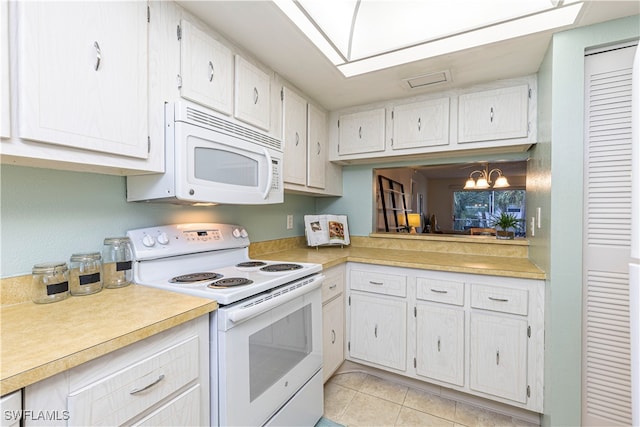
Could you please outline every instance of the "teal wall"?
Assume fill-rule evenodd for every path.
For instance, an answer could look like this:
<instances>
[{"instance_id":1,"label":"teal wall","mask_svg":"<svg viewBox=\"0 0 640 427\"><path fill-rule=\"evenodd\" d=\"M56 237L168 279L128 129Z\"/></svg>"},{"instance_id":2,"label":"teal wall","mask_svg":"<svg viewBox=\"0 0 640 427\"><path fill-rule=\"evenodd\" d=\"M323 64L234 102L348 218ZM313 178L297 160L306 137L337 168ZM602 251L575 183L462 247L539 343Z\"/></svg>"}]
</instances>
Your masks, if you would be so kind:
<instances>
[{"instance_id":1,"label":"teal wall","mask_svg":"<svg viewBox=\"0 0 640 427\"><path fill-rule=\"evenodd\" d=\"M529 204L543 208L543 227L532 240L530 258L547 272L546 306L545 389L545 406L543 426L581 426L582 262L584 92L584 53L586 49L619 43L640 38L640 16L635 16L560 33L555 35L538 74L539 116L538 130L540 142L532 153L531 166L532 176L527 179L532 183L531 194L528 187Z\"/></svg>"},{"instance_id":2,"label":"teal wall","mask_svg":"<svg viewBox=\"0 0 640 427\"><path fill-rule=\"evenodd\" d=\"M253 242L304 235L303 214L315 213L315 198L305 196L285 194L285 204L254 206L235 206L193 207L164 204L126 202L126 184L125 177L3 165L0 169L0 278L32 273L31 268L35 263L51 261L67 261L72 253L100 250L105 237L122 235L129 229L172 223L207 222L236 223L246 227ZM294 229L286 230L286 214L294 214Z\"/></svg>"}]
</instances>

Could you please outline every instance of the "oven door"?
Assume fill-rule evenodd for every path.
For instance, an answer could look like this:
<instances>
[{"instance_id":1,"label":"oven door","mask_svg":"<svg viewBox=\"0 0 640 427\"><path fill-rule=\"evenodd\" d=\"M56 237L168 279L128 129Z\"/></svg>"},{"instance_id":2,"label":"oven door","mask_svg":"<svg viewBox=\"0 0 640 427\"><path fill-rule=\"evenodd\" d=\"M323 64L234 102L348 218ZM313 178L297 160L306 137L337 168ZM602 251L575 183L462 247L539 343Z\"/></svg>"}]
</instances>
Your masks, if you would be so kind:
<instances>
[{"instance_id":1,"label":"oven door","mask_svg":"<svg viewBox=\"0 0 640 427\"><path fill-rule=\"evenodd\" d=\"M280 298L286 301L258 314L254 310L248 318L236 321L230 329L218 332L218 362L219 426L259 426L265 423L321 369L322 362L321 278L304 290L299 288L289 294L294 294L292 299L285 295ZM318 407L318 419L322 414L322 399L318 402L304 402ZM236 319L245 317L241 314Z\"/></svg>"},{"instance_id":2,"label":"oven door","mask_svg":"<svg viewBox=\"0 0 640 427\"><path fill-rule=\"evenodd\" d=\"M279 203L283 201L282 175L280 169L282 165L282 153L276 150L210 129L182 122L175 122L175 175L176 197L182 200L192 200L196 202L204 202L238 204L256 204Z\"/></svg>"}]
</instances>

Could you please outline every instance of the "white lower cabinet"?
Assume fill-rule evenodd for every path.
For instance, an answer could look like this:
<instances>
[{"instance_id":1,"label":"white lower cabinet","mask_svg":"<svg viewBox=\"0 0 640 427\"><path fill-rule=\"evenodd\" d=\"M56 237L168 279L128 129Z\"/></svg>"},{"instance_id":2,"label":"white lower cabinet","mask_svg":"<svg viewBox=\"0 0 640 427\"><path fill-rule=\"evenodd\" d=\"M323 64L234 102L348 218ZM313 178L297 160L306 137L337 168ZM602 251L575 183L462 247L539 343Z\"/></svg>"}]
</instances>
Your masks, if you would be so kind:
<instances>
[{"instance_id":1,"label":"white lower cabinet","mask_svg":"<svg viewBox=\"0 0 640 427\"><path fill-rule=\"evenodd\" d=\"M10 394L2 396L0 399L0 411L2 415L2 419L0 422L0 427L20 427L20 423L23 417L22 402L22 391L18 390Z\"/></svg>"},{"instance_id":2,"label":"white lower cabinet","mask_svg":"<svg viewBox=\"0 0 640 427\"><path fill-rule=\"evenodd\" d=\"M345 311L344 296L344 283L345 269L343 264L324 271L325 279L323 283L322 291L323 311L322 309L323 321L323 383L328 380L344 361L344 315Z\"/></svg>"},{"instance_id":3,"label":"white lower cabinet","mask_svg":"<svg viewBox=\"0 0 640 427\"><path fill-rule=\"evenodd\" d=\"M539 413L543 412L544 323L544 281L539 280L444 272L354 263L347 263L347 359L359 363L444 387Z\"/></svg>"},{"instance_id":4,"label":"white lower cabinet","mask_svg":"<svg viewBox=\"0 0 640 427\"><path fill-rule=\"evenodd\" d=\"M82 426L93 425L209 425L209 372L208 315L196 319L81 365L25 388L25 410L35 413L46 409L55 413L56 417L25 418L25 426L52 425Z\"/></svg>"}]
</instances>

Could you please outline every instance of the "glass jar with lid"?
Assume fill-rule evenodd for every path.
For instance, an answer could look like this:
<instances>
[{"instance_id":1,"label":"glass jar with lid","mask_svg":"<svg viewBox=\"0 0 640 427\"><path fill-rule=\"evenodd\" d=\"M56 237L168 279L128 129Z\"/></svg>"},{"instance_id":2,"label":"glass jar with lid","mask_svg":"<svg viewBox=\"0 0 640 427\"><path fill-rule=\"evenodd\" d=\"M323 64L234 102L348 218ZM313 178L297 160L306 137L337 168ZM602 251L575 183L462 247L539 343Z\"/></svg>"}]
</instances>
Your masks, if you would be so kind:
<instances>
[{"instance_id":1,"label":"glass jar with lid","mask_svg":"<svg viewBox=\"0 0 640 427\"><path fill-rule=\"evenodd\" d=\"M103 263L103 271L104 275L103 282L105 288L118 288L128 286L132 281L132 251L129 237L111 237L105 239L102 253Z\"/></svg>"},{"instance_id":2,"label":"glass jar with lid","mask_svg":"<svg viewBox=\"0 0 640 427\"><path fill-rule=\"evenodd\" d=\"M36 303L48 303L60 301L69 297L69 274L66 262L49 262L34 265L32 271L32 300Z\"/></svg>"},{"instance_id":3,"label":"glass jar with lid","mask_svg":"<svg viewBox=\"0 0 640 427\"><path fill-rule=\"evenodd\" d=\"M89 295L101 291L103 286L102 271L102 260L100 252L91 252L89 253L76 253L71 256L69 265L70 271L69 277L70 279L70 291L71 295Z\"/></svg>"}]
</instances>

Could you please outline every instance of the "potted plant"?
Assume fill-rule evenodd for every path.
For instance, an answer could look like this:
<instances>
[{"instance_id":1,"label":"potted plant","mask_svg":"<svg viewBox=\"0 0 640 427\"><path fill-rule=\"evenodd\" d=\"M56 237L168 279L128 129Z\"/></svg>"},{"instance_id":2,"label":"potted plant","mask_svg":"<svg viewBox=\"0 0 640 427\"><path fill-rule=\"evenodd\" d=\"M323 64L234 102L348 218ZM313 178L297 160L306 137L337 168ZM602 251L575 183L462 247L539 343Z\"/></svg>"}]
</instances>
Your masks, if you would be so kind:
<instances>
[{"instance_id":1,"label":"potted plant","mask_svg":"<svg viewBox=\"0 0 640 427\"><path fill-rule=\"evenodd\" d=\"M500 215L495 216L492 218L491 225L496 228L496 239L514 239L515 234L515 230L519 225L520 220L513 215L506 212L501 212Z\"/></svg>"}]
</instances>

